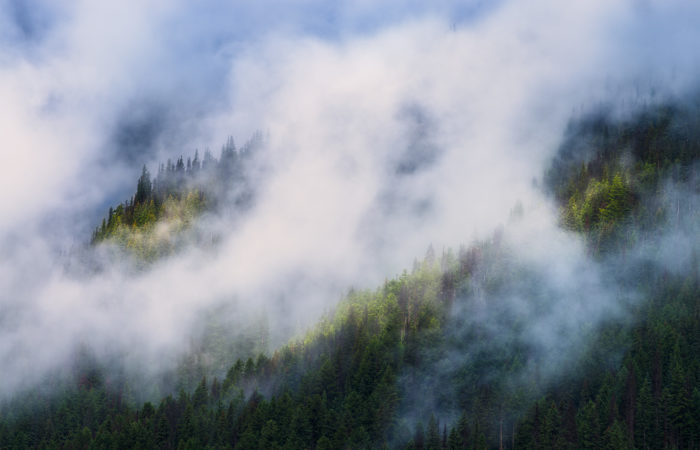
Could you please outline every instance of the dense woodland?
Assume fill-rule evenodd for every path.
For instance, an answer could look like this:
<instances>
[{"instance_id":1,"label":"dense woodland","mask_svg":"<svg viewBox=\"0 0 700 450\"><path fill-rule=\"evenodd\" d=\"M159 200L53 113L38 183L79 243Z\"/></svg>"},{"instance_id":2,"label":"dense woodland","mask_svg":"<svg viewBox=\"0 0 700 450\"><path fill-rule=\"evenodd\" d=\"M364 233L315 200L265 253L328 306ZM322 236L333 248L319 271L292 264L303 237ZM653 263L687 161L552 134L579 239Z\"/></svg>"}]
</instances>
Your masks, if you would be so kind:
<instances>
[{"instance_id":1,"label":"dense woodland","mask_svg":"<svg viewBox=\"0 0 700 450\"><path fill-rule=\"evenodd\" d=\"M240 359L223 373L186 370L187 376L200 375L194 386L181 382L179 391L143 404L129 399L128 386L95 362L77 365L71 382L54 389L29 392L0 408L0 448L212 449L349 448L479 449L484 448L700 448L700 260L694 258L691 266L673 272L638 255L639 247L654 248L656 236L699 223L697 161L700 156L700 113L691 107L665 105L646 108L631 117L619 118L603 113L572 122L562 145L545 176L545 187L560 207L562 226L584 239L591 258L610 267L613 281L638 292L640 299L626 305L626 321L611 320L587 331L587 346L567 371L555 378L540 377L539 368L550 360L519 335L530 319L501 302L511 290L526 287L536 305L532 314L554 302L534 272L517 260L499 232L490 239L437 255L432 249L410 270L371 291L351 291L343 301L307 334L276 350ZM198 174L210 170L216 180L243 179L245 156L227 144L218 163L209 156L162 166L153 180L145 167L133 198L111 210L92 238L95 246L108 240L124 247L137 246L140 257L151 260L171 250L139 246L136 236L163 221L178 219L187 224L212 205L211 177ZM477 313L480 308L493 308L510 337L498 340L489 328L463 319ZM444 369L440 364L453 354L471 355ZM425 395L436 400L430 408L420 404Z\"/></svg>"},{"instance_id":2,"label":"dense woodland","mask_svg":"<svg viewBox=\"0 0 700 450\"><path fill-rule=\"evenodd\" d=\"M188 239L197 241L198 236L188 233L196 219L202 212L218 210L223 205L231 205L239 210L244 210L252 201L253 194L252 185L247 178L248 169L253 155L263 142L262 134L257 133L238 151L231 136L222 147L218 160L207 149L200 160L199 151L185 161L181 155L174 164L171 160L159 165L157 173L154 177L145 165L137 182L135 194L129 199L110 209L100 226L94 230L91 241L93 245L107 241L132 254L142 263L152 262L175 251L184 245Z\"/></svg>"}]
</instances>

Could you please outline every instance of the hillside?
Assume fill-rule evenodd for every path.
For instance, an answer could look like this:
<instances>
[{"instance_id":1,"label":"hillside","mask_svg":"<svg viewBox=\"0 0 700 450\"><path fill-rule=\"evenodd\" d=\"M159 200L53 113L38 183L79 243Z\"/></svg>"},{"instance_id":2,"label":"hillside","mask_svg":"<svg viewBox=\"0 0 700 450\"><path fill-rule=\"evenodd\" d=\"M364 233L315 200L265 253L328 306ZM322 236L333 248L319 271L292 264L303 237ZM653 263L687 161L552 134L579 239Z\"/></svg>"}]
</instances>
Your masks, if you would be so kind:
<instances>
[{"instance_id":1,"label":"hillside","mask_svg":"<svg viewBox=\"0 0 700 450\"><path fill-rule=\"evenodd\" d=\"M575 307L561 301L567 293L548 280L547 271L527 263L508 237L520 226L517 219L489 239L437 254L432 247L416 266L373 290L352 291L305 335L274 351L239 350L244 356L221 373L221 364L200 364L202 353L226 360L245 336L221 330L210 343L191 353L178 372L180 391L140 405L129 400L130 386L96 362L76 367L72 381L49 395L36 391L3 407L0 425L0 448L366 448L696 448L700 443L700 278L697 233L699 220L697 160L700 155L700 116L695 108L662 104L621 119L602 113L572 122L558 152L545 176L545 186L559 207L561 227L580 236L592 259L603 267L618 313L605 320L589 322L572 319L556 342L534 338L531 330L557 323L545 318L558 309ZM92 243L112 242L151 262L178 247L172 241L154 241L155 231L164 222L182 234L203 212L213 210L211 179L245 180L244 169L233 176L224 170L226 158L245 159L227 146L219 162L200 166L197 155L186 167L182 161L162 167L153 181L144 167L134 198L114 208L93 236ZM671 266L660 256L672 238L684 243L688 259ZM516 309L515 297L526 303Z\"/></svg>"},{"instance_id":2,"label":"hillside","mask_svg":"<svg viewBox=\"0 0 700 450\"><path fill-rule=\"evenodd\" d=\"M165 164L161 163L155 176L144 166L136 184L136 191L132 197L114 207L110 207L108 214L94 231L91 240L91 244L110 243L132 256L142 265L167 256L190 244L212 244L215 239L211 236L201 236L193 227L201 214L207 211L213 212L222 209L235 209L241 213L252 204L254 194L252 184L247 176L253 155L263 144L262 134L257 133L238 151L231 136L222 147L219 159L215 158L208 149L201 160L197 150L193 157L188 157L186 163L181 155L174 164L170 159Z\"/></svg>"}]
</instances>

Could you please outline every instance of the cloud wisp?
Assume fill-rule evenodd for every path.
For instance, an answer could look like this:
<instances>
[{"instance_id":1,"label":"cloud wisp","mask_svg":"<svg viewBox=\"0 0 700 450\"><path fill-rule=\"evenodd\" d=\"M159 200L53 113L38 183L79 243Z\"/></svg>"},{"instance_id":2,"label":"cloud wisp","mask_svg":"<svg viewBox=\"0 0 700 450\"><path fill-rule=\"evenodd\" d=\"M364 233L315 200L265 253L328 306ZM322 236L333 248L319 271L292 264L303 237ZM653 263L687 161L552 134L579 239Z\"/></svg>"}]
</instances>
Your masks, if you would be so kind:
<instances>
[{"instance_id":1,"label":"cloud wisp","mask_svg":"<svg viewBox=\"0 0 700 450\"><path fill-rule=\"evenodd\" d=\"M677 95L689 88L699 62L685 50L698 43L700 9L676 2L617 5L586 1L564 7L556 2L504 3L492 8L463 10L450 1L411 10L388 1L382 15L364 2L343 2L327 11L316 2L291 2L287 19L273 18L256 6L229 8L212 1L194 10L181 3L155 2L99 6L84 1L64 10L51 9L24 25L11 15L0 15L0 22L17 24L1 37L4 48L0 53L0 126L6 139L5 158L12 166L0 185L0 247L3 257L0 263L0 360L4 368L4 394L65 363L77 342L87 342L101 354L121 350L143 366L169 365L184 345L198 312L221 302L235 302L242 311L266 310L280 341L311 323L348 288L372 286L397 273L431 244L440 249L485 236L504 221L518 200L533 212L527 219L554 228L553 216L535 185L573 111L636 96L618 86L664 86L658 95ZM269 136L255 163L265 175L252 210L233 224L214 216L201 225L225 234L215 254L192 249L134 276L116 266L88 278L67 276L54 262L56 250L86 238L99 218L95 212L129 194L141 164L220 144L231 134L244 138L259 129ZM563 237L562 261L574 268L586 255ZM550 257L537 240L521 243L529 253ZM643 42L654 42L654 52L643 47ZM319 9L310 19L301 13Z\"/></svg>"}]
</instances>

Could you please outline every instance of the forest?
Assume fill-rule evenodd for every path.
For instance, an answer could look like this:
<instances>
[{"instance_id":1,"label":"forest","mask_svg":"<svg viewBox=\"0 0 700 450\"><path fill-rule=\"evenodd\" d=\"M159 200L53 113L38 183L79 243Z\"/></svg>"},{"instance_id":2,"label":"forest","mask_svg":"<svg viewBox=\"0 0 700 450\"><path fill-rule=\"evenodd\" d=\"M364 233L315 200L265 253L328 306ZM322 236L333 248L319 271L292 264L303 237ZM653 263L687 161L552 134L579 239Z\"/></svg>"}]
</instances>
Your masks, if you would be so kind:
<instances>
[{"instance_id":1,"label":"forest","mask_svg":"<svg viewBox=\"0 0 700 450\"><path fill-rule=\"evenodd\" d=\"M700 155L700 110L695 106L668 103L645 107L623 118L603 110L571 121L540 186L558 209L560 228L579 237L589 257L606 268L607 282L637 295L615 294L622 313L569 331L584 348L580 353L552 358L557 344L541 345L529 332L548 311L561 307L560 292L545 281L546 274L526 262L512 246L508 234L518 227L522 206L513 208L511 223L488 238L438 252L431 248L408 269L373 289L352 290L314 326L279 348L267 348L264 319L244 331L224 331L210 320L209 339L183 359L160 397L145 399L133 395L133 380L115 373L86 351L78 355L68 380L51 381L0 405L0 448L147 449L401 448L424 449L553 448L625 449L700 448L700 261L696 246L690 249L689 264L674 269L653 258L667 243L666 236L689 236L696 239L700 218L698 162ZM256 197L247 177L250 154L262 146L259 135L238 151L230 138L217 160L209 153L159 165L154 177L144 165L133 197L111 209L91 237L91 247L110 246L129 253L147 271L150 264L177 251L200 218L224 202L244 212ZM217 355L218 363L203 364L202 354ZM515 297L525 302L523 308L513 308ZM158 234L159 226L167 226L172 232Z\"/></svg>"},{"instance_id":2,"label":"forest","mask_svg":"<svg viewBox=\"0 0 700 450\"><path fill-rule=\"evenodd\" d=\"M139 263L146 264L173 253L183 245L183 241L191 229L195 218L207 210L215 210L223 203L243 211L252 200L253 192L251 183L246 178L246 166L253 151L262 145L262 135L256 132L238 152L232 137L222 146L220 156L217 160L208 149L201 160L198 151L185 162L181 155L174 164L170 159L166 164L159 164L156 176L152 177L148 168L144 165L133 196L115 207L110 207L108 214L94 231L90 241L94 245L106 240L113 243L119 248L134 256ZM156 224L167 225L167 233L157 229Z\"/></svg>"}]
</instances>

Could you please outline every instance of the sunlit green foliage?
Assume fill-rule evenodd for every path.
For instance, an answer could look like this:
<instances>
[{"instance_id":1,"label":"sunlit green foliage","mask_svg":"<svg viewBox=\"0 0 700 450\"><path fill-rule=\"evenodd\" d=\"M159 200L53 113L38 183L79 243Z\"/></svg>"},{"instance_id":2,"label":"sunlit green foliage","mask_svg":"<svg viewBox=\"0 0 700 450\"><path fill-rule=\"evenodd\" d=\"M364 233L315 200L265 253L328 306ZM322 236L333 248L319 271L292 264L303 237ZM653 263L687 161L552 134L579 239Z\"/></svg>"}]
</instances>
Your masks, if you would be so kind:
<instances>
[{"instance_id":1,"label":"sunlit green foliage","mask_svg":"<svg viewBox=\"0 0 700 450\"><path fill-rule=\"evenodd\" d=\"M561 221L563 226L584 235L593 253L621 250L626 246L633 245L642 233L652 233L668 221L671 204L666 197L672 192L669 183L682 184L691 179L695 162L700 152L700 130L696 123L698 113L691 107L656 106L648 108L626 120L612 120L603 115L597 116L571 124L568 137L545 177L549 188L561 205ZM677 198L676 210L688 205L681 205Z\"/></svg>"},{"instance_id":2,"label":"sunlit green foliage","mask_svg":"<svg viewBox=\"0 0 700 450\"><path fill-rule=\"evenodd\" d=\"M132 254L140 261L152 262L163 256L170 254L174 250L177 243L177 237L191 226L195 218L206 209L206 199L198 190L191 190L181 197L177 198L171 195L162 203L157 206L154 199L133 206L133 221L129 224L125 219L125 208L120 204L109 217L105 227L96 232L93 239L94 243L106 241L116 245Z\"/></svg>"},{"instance_id":3,"label":"sunlit green foliage","mask_svg":"<svg viewBox=\"0 0 700 450\"><path fill-rule=\"evenodd\" d=\"M554 295L540 287L536 272L517 262L496 233L492 239L437 257L432 249L411 270L387 281L377 290L352 290L316 327L272 353L267 351L264 320L253 328L263 330L253 339L226 330L216 311L207 320L204 350L191 356L180 368L179 393L139 406L130 401L130 386L97 370L81 369L74 384L51 397L31 395L0 411L0 448L378 448L382 447L433 448L699 448L700 440L700 257L677 274L659 267L628 267L619 285L632 287L640 298L627 307L627 322L611 320L584 330L588 345L562 377L545 384L537 373L548 357L534 353L518 336L527 330L529 317L506 301L515 286L533 314L546 313ZM623 258L643 237L661 231L675 215L690 209L681 197L669 202L669 182L690 186L700 151L700 129L695 111L657 106L623 121L601 117L575 124L545 180L560 206L562 226L582 236L595 258ZM96 232L95 242L109 240L147 260L172 251L172 240L159 240L159 232L171 236L188 229L212 198L192 184L177 185L180 175L149 182L145 168L133 199L116 207ZM481 307L496 311L503 336L495 335L488 325L470 319ZM210 154L200 163L167 165L174 174L214 167ZM241 169L231 143L221 155L226 167ZM440 404L436 411L420 402L426 392ZM209 370L227 374L221 378L211 378ZM232 353L249 354L233 362ZM451 369L436 368L448 361ZM218 362L201 364L207 358Z\"/></svg>"},{"instance_id":4,"label":"sunlit green foliage","mask_svg":"<svg viewBox=\"0 0 700 450\"><path fill-rule=\"evenodd\" d=\"M245 173L245 166L262 142L261 136L257 134L238 152L231 137L222 148L220 159L215 159L208 150L200 162L198 151L193 159L188 158L186 164L181 156L174 164L170 160L160 165L157 176L153 178L145 165L136 184L136 193L128 200L109 210L107 217L94 231L91 242L94 246L104 242L113 244L132 255L139 263L149 263L174 252L188 240L187 232L202 213L220 205L222 198L233 203L237 208L245 209L252 195Z\"/></svg>"}]
</instances>

